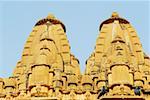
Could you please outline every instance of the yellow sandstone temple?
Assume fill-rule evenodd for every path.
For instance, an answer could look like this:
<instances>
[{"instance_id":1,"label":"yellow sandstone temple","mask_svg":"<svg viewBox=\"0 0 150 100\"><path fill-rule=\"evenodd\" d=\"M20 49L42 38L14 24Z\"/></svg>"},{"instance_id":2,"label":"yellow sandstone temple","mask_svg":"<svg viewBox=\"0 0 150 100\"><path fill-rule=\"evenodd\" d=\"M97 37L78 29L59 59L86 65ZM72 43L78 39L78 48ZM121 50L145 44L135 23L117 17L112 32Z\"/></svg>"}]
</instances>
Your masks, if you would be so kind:
<instances>
[{"instance_id":1,"label":"yellow sandstone temple","mask_svg":"<svg viewBox=\"0 0 150 100\"><path fill-rule=\"evenodd\" d=\"M17 64L12 76L8 78L0 78L0 100L150 100L150 58L143 52L142 46L135 30L126 19L122 18L115 12L114 12L111 17L103 22L102 23L99 28L99 33L98 37L96 41L96 45L94 50L89 57L86 62L86 67L84 75L80 73L79 61L71 52L69 43L67 39L65 25L60 21L50 14L45 18L40 20L36 23L25 44L23 52L20 60Z\"/></svg>"}]
</instances>

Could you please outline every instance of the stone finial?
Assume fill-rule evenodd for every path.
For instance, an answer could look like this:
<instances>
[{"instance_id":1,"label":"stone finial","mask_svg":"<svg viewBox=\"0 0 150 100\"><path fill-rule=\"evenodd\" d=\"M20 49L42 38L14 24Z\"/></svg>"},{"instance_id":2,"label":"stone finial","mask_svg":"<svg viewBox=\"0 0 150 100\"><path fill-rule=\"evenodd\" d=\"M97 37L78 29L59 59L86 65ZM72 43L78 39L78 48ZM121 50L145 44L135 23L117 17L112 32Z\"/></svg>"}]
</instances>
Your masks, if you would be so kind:
<instances>
[{"instance_id":1,"label":"stone finial","mask_svg":"<svg viewBox=\"0 0 150 100\"><path fill-rule=\"evenodd\" d=\"M113 12L111 16L112 18L116 18L120 16L119 15L117 12Z\"/></svg>"},{"instance_id":2,"label":"stone finial","mask_svg":"<svg viewBox=\"0 0 150 100\"><path fill-rule=\"evenodd\" d=\"M50 12L46 18L49 19L55 19L55 16L52 14Z\"/></svg>"}]
</instances>

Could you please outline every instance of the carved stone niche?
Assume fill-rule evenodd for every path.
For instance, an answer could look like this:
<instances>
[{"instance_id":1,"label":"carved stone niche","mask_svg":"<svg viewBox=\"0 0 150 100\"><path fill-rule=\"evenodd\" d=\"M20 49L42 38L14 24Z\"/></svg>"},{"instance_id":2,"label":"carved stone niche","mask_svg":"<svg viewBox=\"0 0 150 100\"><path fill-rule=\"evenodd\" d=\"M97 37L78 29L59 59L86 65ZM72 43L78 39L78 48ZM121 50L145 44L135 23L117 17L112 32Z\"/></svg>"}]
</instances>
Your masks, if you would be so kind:
<instances>
[{"instance_id":1,"label":"carved stone niche","mask_svg":"<svg viewBox=\"0 0 150 100\"><path fill-rule=\"evenodd\" d=\"M83 75L81 81L82 86L84 90L82 91L92 91L93 89L93 84L92 77L88 75Z\"/></svg>"},{"instance_id":2,"label":"carved stone niche","mask_svg":"<svg viewBox=\"0 0 150 100\"><path fill-rule=\"evenodd\" d=\"M110 96L111 95L134 95L133 91L130 89L132 88L126 85L122 85L124 84L120 85L119 84L117 85L116 85L110 88L111 90Z\"/></svg>"},{"instance_id":3,"label":"carved stone niche","mask_svg":"<svg viewBox=\"0 0 150 100\"><path fill-rule=\"evenodd\" d=\"M32 97L47 97L48 95L48 88L47 87L40 84L38 84L32 88L30 92Z\"/></svg>"},{"instance_id":4,"label":"carved stone niche","mask_svg":"<svg viewBox=\"0 0 150 100\"><path fill-rule=\"evenodd\" d=\"M29 74L32 76L28 77L31 79L29 79L30 83L29 86L29 90L31 94L31 96L40 97L46 97L48 96L49 88L49 66L48 66L44 64L40 64L32 66L32 74Z\"/></svg>"},{"instance_id":5,"label":"carved stone niche","mask_svg":"<svg viewBox=\"0 0 150 100\"><path fill-rule=\"evenodd\" d=\"M16 82L14 78L12 77L8 77L10 78L6 78L4 81L5 86L4 86L6 97L8 97L6 96L12 97L10 96L15 97L17 96L16 89Z\"/></svg>"},{"instance_id":6,"label":"carved stone niche","mask_svg":"<svg viewBox=\"0 0 150 100\"><path fill-rule=\"evenodd\" d=\"M142 77L142 73L138 71L137 70L134 74L134 85L136 86L143 87L144 82Z\"/></svg>"},{"instance_id":7,"label":"carved stone niche","mask_svg":"<svg viewBox=\"0 0 150 100\"><path fill-rule=\"evenodd\" d=\"M106 86L107 79L106 74L106 72L100 72L98 79L96 83L98 90L102 88L104 86Z\"/></svg>"},{"instance_id":8,"label":"carved stone niche","mask_svg":"<svg viewBox=\"0 0 150 100\"><path fill-rule=\"evenodd\" d=\"M68 81L68 90L76 90L77 88L78 83L78 79L77 76L73 75L70 75L67 77Z\"/></svg>"}]
</instances>

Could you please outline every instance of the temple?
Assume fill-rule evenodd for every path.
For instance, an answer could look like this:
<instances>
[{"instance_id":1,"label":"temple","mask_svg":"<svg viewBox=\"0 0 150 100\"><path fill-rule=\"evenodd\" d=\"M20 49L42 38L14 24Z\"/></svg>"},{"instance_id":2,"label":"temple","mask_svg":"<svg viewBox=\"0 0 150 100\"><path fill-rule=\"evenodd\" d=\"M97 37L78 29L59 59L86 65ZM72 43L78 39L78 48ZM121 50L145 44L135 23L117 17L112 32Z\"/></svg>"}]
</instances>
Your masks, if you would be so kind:
<instances>
[{"instance_id":1,"label":"temple","mask_svg":"<svg viewBox=\"0 0 150 100\"><path fill-rule=\"evenodd\" d=\"M25 44L21 58L18 62L14 70L13 75L7 78L0 78L0 100L150 100L150 59L143 50L142 46L135 30L131 25L130 22L125 19L120 17L115 11L111 16L111 17L100 24L98 37L96 41L96 45L93 51L89 57L86 61L86 68L84 74L81 74L80 70L79 61L71 52L69 42L66 35L66 29L64 24L54 16L50 14L45 18L40 20L36 23Z\"/></svg>"}]
</instances>

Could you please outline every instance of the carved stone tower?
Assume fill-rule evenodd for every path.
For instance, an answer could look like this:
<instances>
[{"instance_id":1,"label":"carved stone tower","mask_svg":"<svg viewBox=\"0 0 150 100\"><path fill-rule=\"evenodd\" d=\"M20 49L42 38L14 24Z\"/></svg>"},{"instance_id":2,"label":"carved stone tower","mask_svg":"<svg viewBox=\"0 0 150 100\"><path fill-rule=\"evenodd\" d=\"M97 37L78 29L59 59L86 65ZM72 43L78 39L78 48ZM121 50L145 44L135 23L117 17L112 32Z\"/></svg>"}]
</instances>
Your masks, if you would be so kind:
<instances>
[{"instance_id":1,"label":"carved stone tower","mask_svg":"<svg viewBox=\"0 0 150 100\"><path fill-rule=\"evenodd\" d=\"M98 100L96 99L103 100L150 100L150 59L143 51L142 46L138 37L134 29L127 20L122 18L115 12L114 12L111 17L103 22L102 23L99 28L100 33L96 41L96 45L94 51L86 62L86 69L84 74L80 74L79 62L77 58L71 53L69 43L67 39L65 25L60 21L50 14L45 18L40 20L36 23L25 44L21 59L17 64L12 76L8 78L0 78L0 100Z\"/></svg>"},{"instance_id":2,"label":"carved stone tower","mask_svg":"<svg viewBox=\"0 0 150 100\"><path fill-rule=\"evenodd\" d=\"M100 91L98 97L98 99L105 100L110 100L110 98L113 100L146 100L144 99L149 100L150 98L150 59L143 51L142 46L138 37L134 29L127 20L120 17L119 16L116 12L114 12L111 17L103 22L102 23L99 28L100 33L97 38L96 43L95 49L87 61L87 65L85 74L87 74L91 76L93 76L94 84L96 84L96 88L101 90Z\"/></svg>"}]
</instances>

